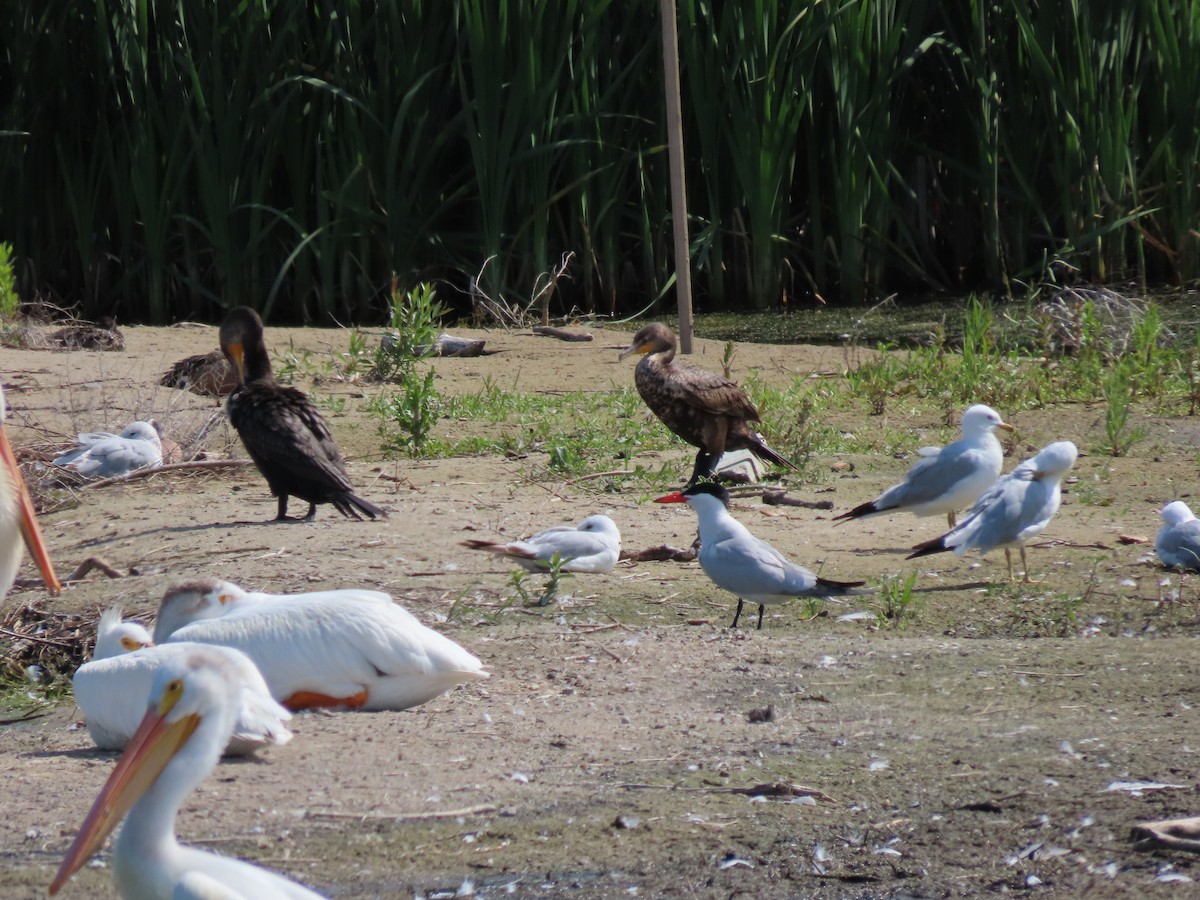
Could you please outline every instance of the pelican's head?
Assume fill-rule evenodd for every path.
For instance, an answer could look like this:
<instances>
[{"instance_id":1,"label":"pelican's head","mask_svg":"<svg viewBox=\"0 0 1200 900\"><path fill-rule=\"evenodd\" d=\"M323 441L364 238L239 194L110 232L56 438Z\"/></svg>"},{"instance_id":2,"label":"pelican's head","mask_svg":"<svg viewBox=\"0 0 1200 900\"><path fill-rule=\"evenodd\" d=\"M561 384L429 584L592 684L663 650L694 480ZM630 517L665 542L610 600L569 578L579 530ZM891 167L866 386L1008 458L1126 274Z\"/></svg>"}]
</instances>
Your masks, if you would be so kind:
<instances>
[{"instance_id":1,"label":"pelican's head","mask_svg":"<svg viewBox=\"0 0 1200 900\"><path fill-rule=\"evenodd\" d=\"M96 645L93 654L93 660L105 659L154 645L153 639L145 627L134 621L122 621L120 607L112 607L102 614L98 624Z\"/></svg>"},{"instance_id":2,"label":"pelican's head","mask_svg":"<svg viewBox=\"0 0 1200 900\"><path fill-rule=\"evenodd\" d=\"M998 428L1010 432L1015 431L1014 426L1004 422L999 414L994 409L982 404L977 404L968 408L964 413L962 419L962 432L966 435L972 435L993 432Z\"/></svg>"},{"instance_id":3,"label":"pelican's head","mask_svg":"<svg viewBox=\"0 0 1200 900\"><path fill-rule=\"evenodd\" d=\"M0 532L6 540L16 541L17 531L42 573L47 589L56 593L61 590L61 585L55 573L37 520L34 506L14 452L8 440L3 424L7 415L4 394L0 387ZM12 559L13 570L0 583L0 601L6 593L20 560L19 551Z\"/></svg>"},{"instance_id":4,"label":"pelican's head","mask_svg":"<svg viewBox=\"0 0 1200 900\"><path fill-rule=\"evenodd\" d=\"M1182 524L1197 518L1192 512L1186 503L1180 500L1176 500L1169 503L1162 509L1161 516L1165 523L1172 526Z\"/></svg>"},{"instance_id":5,"label":"pelican's head","mask_svg":"<svg viewBox=\"0 0 1200 900\"><path fill-rule=\"evenodd\" d=\"M1034 469L1033 479L1038 480L1051 477L1060 477L1068 471L1074 464L1078 456L1078 452L1075 444L1069 441L1058 441L1045 446L1031 461Z\"/></svg>"},{"instance_id":6,"label":"pelican's head","mask_svg":"<svg viewBox=\"0 0 1200 900\"><path fill-rule=\"evenodd\" d=\"M142 795L153 788L170 764L178 758L180 762L167 776L173 787L189 790L212 770L233 731L243 684L238 667L231 660L228 648L199 646L165 661L153 676L146 714L87 815L50 888L52 896L92 856Z\"/></svg>"},{"instance_id":7,"label":"pelican's head","mask_svg":"<svg viewBox=\"0 0 1200 900\"><path fill-rule=\"evenodd\" d=\"M662 323L652 323L643 327L637 332L628 348L621 352L619 359L623 360L629 356L669 350L674 351L676 344L675 336L668 326Z\"/></svg>"},{"instance_id":8,"label":"pelican's head","mask_svg":"<svg viewBox=\"0 0 1200 900\"><path fill-rule=\"evenodd\" d=\"M154 641L161 642L167 640L175 631L192 622L222 616L248 595L244 590L232 583L208 578L203 578L182 583L171 588L165 593L157 614L154 629Z\"/></svg>"}]
</instances>

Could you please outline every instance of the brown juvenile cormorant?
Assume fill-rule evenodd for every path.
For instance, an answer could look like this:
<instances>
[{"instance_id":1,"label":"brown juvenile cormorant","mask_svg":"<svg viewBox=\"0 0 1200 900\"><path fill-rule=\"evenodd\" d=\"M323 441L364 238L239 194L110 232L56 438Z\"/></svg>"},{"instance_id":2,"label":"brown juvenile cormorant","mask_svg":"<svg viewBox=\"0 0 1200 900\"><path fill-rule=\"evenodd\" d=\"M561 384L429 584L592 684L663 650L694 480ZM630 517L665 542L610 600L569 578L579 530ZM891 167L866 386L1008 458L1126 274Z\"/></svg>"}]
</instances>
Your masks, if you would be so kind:
<instances>
[{"instance_id":1,"label":"brown juvenile cormorant","mask_svg":"<svg viewBox=\"0 0 1200 900\"><path fill-rule=\"evenodd\" d=\"M762 421L758 411L743 390L736 384L720 375L693 367L675 364L676 340L672 331L663 323L652 323L639 330L628 348L621 353L620 360L634 354L645 354L635 368L635 382L638 392L652 412L674 433L687 442L699 448L689 486L701 479L711 477L722 454L728 450L746 449L763 459L795 470L795 465L768 447L760 435L753 431L746 423Z\"/></svg>"},{"instance_id":2,"label":"brown juvenile cormorant","mask_svg":"<svg viewBox=\"0 0 1200 900\"><path fill-rule=\"evenodd\" d=\"M190 391L202 396L221 397L230 394L237 386L237 373L220 350L216 350L209 353L190 356L175 363L161 378L159 383L164 386Z\"/></svg>"},{"instance_id":3,"label":"brown juvenile cormorant","mask_svg":"<svg viewBox=\"0 0 1200 900\"><path fill-rule=\"evenodd\" d=\"M331 503L346 517L361 518L360 511L370 517L386 516L381 509L355 495L340 453L321 415L307 396L297 389L276 384L263 336L263 325L257 313L246 306L232 309L220 327L220 347L237 372L238 385L227 400L228 418L278 501L278 520L288 520L287 509L289 495L309 502L310 509L302 521L312 520L318 503Z\"/></svg>"}]
</instances>

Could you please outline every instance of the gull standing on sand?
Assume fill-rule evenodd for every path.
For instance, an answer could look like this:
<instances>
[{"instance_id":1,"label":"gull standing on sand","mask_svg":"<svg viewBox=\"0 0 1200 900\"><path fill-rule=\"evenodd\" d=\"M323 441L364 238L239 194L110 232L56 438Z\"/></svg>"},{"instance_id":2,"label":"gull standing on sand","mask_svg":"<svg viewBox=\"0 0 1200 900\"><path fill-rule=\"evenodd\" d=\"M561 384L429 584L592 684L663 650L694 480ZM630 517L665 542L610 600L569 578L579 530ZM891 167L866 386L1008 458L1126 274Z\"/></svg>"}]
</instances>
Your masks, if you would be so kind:
<instances>
[{"instance_id":1,"label":"gull standing on sand","mask_svg":"<svg viewBox=\"0 0 1200 900\"><path fill-rule=\"evenodd\" d=\"M980 497L959 525L938 538L915 546L908 559L951 550L959 557L976 548L981 556L997 548L1004 548L1008 567L1009 581L1013 580L1011 548L1019 546L1023 570L1023 582L1030 582L1024 544L1045 530L1061 504L1061 480L1075 463L1078 453L1076 446L1069 440L1048 444L1034 457L1023 462Z\"/></svg>"},{"instance_id":2,"label":"gull standing on sand","mask_svg":"<svg viewBox=\"0 0 1200 900\"><path fill-rule=\"evenodd\" d=\"M614 521L606 515L593 515L585 519L577 526L555 526L521 541L505 543L485 540L471 539L461 542L462 546L477 550L483 550L512 559L528 571L547 571L556 554L563 563L561 571L583 573L609 573L615 566L620 556L620 533Z\"/></svg>"},{"instance_id":3,"label":"gull standing on sand","mask_svg":"<svg viewBox=\"0 0 1200 900\"><path fill-rule=\"evenodd\" d=\"M759 605L758 629L761 629L765 605L785 602L795 597L823 597L867 593L858 589L866 582L840 582L819 577L805 568L792 563L768 543L756 537L728 511L729 493L723 486L710 482L702 482L687 489L658 498L657 503L686 503L694 509L699 519L700 546L698 557L703 571L714 583L738 597L738 606L731 627L736 628L743 608L743 601L748 600Z\"/></svg>"},{"instance_id":4,"label":"gull standing on sand","mask_svg":"<svg viewBox=\"0 0 1200 900\"><path fill-rule=\"evenodd\" d=\"M99 479L121 476L143 468L155 468L161 465L163 460L161 437L153 421L134 421L118 435L105 432L77 434L78 447L54 459L52 465L70 469L85 477Z\"/></svg>"},{"instance_id":5,"label":"gull standing on sand","mask_svg":"<svg viewBox=\"0 0 1200 900\"><path fill-rule=\"evenodd\" d=\"M1161 512L1164 523L1157 536L1155 547L1157 555L1164 566L1192 570L1200 570L1200 522L1184 501L1176 500L1166 505Z\"/></svg>"},{"instance_id":6,"label":"gull standing on sand","mask_svg":"<svg viewBox=\"0 0 1200 900\"><path fill-rule=\"evenodd\" d=\"M279 596L248 592L229 582L201 579L170 588L161 603L154 633L155 641L185 641L234 647L245 653L260 670L274 698L291 710L322 707L376 710L399 710L422 704L464 682L489 678L480 660L446 636L428 628L386 594L372 591L346 590Z\"/></svg>"},{"instance_id":7,"label":"gull standing on sand","mask_svg":"<svg viewBox=\"0 0 1200 900\"><path fill-rule=\"evenodd\" d=\"M112 872L119 895L128 898L252 898L256 900L320 900L318 894L278 874L243 861L180 845L175 834L175 822L181 805L214 769L234 730L239 699L244 689L241 673L217 647L194 647L160 667L153 678L140 725L102 788L48 890L52 896L97 852L122 819L126 820L112 850ZM213 807L212 795L191 800L193 805Z\"/></svg>"},{"instance_id":8,"label":"gull standing on sand","mask_svg":"<svg viewBox=\"0 0 1200 900\"><path fill-rule=\"evenodd\" d=\"M154 644L149 632L136 621L122 621L120 608L111 608L101 615L92 660L79 667L73 678L73 691L94 742L102 750L121 750L128 744L145 712L145 704L155 672L169 660L176 658L201 645L185 643ZM272 698L263 677L249 658L237 650L222 647L213 649L227 657L230 665L237 669L242 688L234 729L224 753L228 755L246 755L264 746L285 744L292 736L285 723L292 716Z\"/></svg>"},{"instance_id":9,"label":"gull standing on sand","mask_svg":"<svg viewBox=\"0 0 1200 900\"><path fill-rule=\"evenodd\" d=\"M53 592L61 591L61 586L53 569L37 519L32 499L4 428L7 411L3 390L0 386L0 602L4 598L15 580L21 563L23 548L27 548L42 573L47 589Z\"/></svg>"},{"instance_id":10,"label":"gull standing on sand","mask_svg":"<svg viewBox=\"0 0 1200 900\"><path fill-rule=\"evenodd\" d=\"M956 511L970 506L997 480L1003 467L1003 449L994 432L998 429L1013 431L1013 426L1004 422L996 411L978 403L967 409L962 418L962 437L943 448L927 447L918 451L923 458L910 469L903 480L873 500L835 517L835 521L866 518L886 513L909 511L919 517L946 514L949 527L954 528Z\"/></svg>"}]
</instances>

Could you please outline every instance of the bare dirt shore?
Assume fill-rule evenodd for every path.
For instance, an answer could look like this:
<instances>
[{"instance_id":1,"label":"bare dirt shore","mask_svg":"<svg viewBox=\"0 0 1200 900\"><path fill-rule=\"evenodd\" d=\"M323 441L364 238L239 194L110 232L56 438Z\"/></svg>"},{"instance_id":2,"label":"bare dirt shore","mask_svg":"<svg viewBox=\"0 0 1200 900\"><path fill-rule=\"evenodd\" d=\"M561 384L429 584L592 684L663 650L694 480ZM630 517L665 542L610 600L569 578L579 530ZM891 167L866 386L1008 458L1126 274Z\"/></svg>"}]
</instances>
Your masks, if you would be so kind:
<instances>
[{"instance_id":1,"label":"bare dirt shore","mask_svg":"<svg viewBox=\"0 0 1200 900\"><path fill-rule=\"evenodd\" d=\"M511 567L458 546L464 538L513 536L605 511L620 524L626 549L689 544L696 528L691 510L548 474L546 456L384 461L365 401L384 387L310 377L349 343L345 331L268 329L266 336L276 359L289 348L299 363L298 384L321 399L363 496L389 509L386 522L350 522L324 506L312 524L270 524L276 506L255 469L168 475L76 493L78 503L45 516L42 524L61 573L96 555L127 577L89 576L52 599L39 589L14 590L4 603L94 615L115 602L133 614L151 614L167 585L203 574L277 592L354 586L384 590L484 659L493 677L405 713L307 713L294 720L295 740L255 761L224 764L185 805L177 825L183 839L272 867L335 897L952 897L1018 891L1072 897L1133 897L1184 890L1200 870L1191 856L1135 850L1129 832L1136 822L1197 814L1198 595L1195 583L1157 568L1148 544L1122 544L1120 535L1154 537L1162 504L1190 493L1196 478L1196 420L1138 413L1150 436L1121 460L1103 454L1103 410L1081 407L1004 414L1019 427L1014 457L1064 437L1084 450L1060 514L1029 555L1035 585L1008 586L1002 553L982 561L941 556L905 563L905 548L936 535L945 522L902 516L832 527L831 513L738 500L735 514L794 559L838 579L917 571L919 614L901 629L838 618L876 601L843 604L807 621L800 604L769 609L762 631L728 629L734 602L691 563L625 563L609 576L576 576L553 607L504 609ZM14 444L34 449L152 415L175 435L196 433L218 409L214 402L155 385L174 360L216 347L215 328L126 328L127 353L3 351ZM0 897L41 897L115 756L94 750L75 708L65 702L39 718L0 726ZM506 389L603 391L632 383L631 367L616 360L630 332L598 329L593 343L566 343L527 334L477 332L498 355L434 362L439 392L474 393L489 379ZM839 511L876 495L912 463L883 454L811 461L809 482L790 486L793 496L832 500ZM735 376L755 367L769 384L844 368L841 349L739 345ZM932 415L897 404L882 418L863 407L840 414L839 429L900 432L909 450L954 436ZM104 853L61 893L70 898L114 896ZM211 456L243 453L219 419L205 438ZM643 462L690 471L691 452L683 445ZM722 344L703 340L693 363L720 370ZM802 785L809 793L764 792L760 785ZM459 433L471 423L441 421L438 429Z\"/></svg>"}]
</instances>

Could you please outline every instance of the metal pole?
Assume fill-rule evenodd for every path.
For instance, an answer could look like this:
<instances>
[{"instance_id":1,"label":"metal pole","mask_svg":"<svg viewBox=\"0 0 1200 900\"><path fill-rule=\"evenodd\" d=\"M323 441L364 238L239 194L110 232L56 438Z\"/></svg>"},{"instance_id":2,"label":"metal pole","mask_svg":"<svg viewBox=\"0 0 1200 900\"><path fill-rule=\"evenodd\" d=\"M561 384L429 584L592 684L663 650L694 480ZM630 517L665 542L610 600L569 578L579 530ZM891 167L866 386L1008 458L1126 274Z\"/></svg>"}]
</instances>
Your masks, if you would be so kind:
<instances>
[{"instance_id":1,"label":"metal pole","mask_svg":"<svg viewBox=\"0 0 1200 900\"><path fill-rule=\"evenodd\" d=\"M684 354L691 354L693 349L693 330L690 264L690 246L685 184L678 47L678 36L675 0L661 0L660 4L662 20L664 65L664 77L673 221L674 248L678 313L679 349Z\"/></svg>"}]
</instances>

